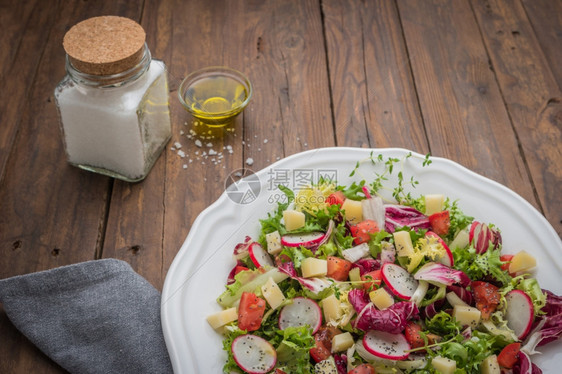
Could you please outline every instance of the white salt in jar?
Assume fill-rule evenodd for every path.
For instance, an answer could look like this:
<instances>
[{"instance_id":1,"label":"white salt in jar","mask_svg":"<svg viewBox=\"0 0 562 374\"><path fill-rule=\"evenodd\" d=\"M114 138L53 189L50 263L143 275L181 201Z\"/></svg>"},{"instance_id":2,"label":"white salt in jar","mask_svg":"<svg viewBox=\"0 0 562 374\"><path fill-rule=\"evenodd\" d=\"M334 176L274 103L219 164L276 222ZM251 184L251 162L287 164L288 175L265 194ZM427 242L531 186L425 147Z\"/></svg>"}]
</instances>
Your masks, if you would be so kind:
<instances>
[{"instance_id":1,"label":"white salt in jar","mask_svg":"<svg viewBox=\"0 0 562 374\"><path fill-rule=\"evenodd\" d=\"M145 178L171 136L171 130L166 67L163 62L152 58L145 42L145 32L139 24L127 18L111 16L89 18L72 27L64 37L63 45L66 52L66 75L55 90L55 97L60 116L61 127L68 163L84 169L131 182L139 181Z\"/></svg>"}]
</instances>

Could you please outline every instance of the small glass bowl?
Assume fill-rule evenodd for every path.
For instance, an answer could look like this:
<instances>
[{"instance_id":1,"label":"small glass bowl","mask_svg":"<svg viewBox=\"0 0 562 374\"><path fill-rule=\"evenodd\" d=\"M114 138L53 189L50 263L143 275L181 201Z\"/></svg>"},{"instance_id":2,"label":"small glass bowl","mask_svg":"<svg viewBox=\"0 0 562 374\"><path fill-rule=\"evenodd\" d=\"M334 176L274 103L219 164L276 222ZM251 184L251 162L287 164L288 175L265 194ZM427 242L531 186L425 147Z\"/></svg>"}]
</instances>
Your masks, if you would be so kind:
<instances>
[{"instance_id":1,"label":"small glass bowl","mask_svg":"<svg viewBox=\"0 0 562 374\"><path fill-rule=\"evenodd\" d=\"M219 67L215 66L198 70L190 74L181 82L178 92L179 100L182 105L193 117L209 127L222 127L231 123L239 113L241 113L248 104L252 96L253 91L252 86L249 80L245 75L238 71L227 67Z\"/></svg>"}]
</instances>

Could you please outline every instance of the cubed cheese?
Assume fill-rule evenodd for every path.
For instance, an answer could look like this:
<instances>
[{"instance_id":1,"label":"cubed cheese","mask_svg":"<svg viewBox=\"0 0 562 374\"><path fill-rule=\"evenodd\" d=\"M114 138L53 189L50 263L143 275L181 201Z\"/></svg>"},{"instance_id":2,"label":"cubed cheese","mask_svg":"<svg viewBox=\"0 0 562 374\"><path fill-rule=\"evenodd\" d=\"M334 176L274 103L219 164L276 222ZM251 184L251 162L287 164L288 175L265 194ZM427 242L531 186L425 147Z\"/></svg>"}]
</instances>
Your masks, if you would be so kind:
<instances>
[{"instance_id":1,"label":"cubed cheese","mask_svg":"<svg viewBox=\"0 0 562 374\"><path fill-rule=\"evenodd\" d=\"M470 306L464 302L455 292L451 291L446 294L446 298L450 305L454 307L458 305L465 306Z\"/></svg>"},{"instance_id":2,"label":"cubed cheese","mask_svg":"<svg viewBox=\"0 0 562 374\"><path fill-rule=\"evenodd\" d=\"M322 259L318 259L313 257L309 257L302 260L301 264L301 268L302 276L306 278L321 276L325 276L327 273L327 261Z\"/></svg>"},{"instance_id":3,"label":"cubed cheese","mask_svg":"<svg viewBox=\"0 0 562 374\"><path fill-rule=\"evenodd\" d=\"M431 363L434 369L438 371L439 373L444 374L452 374L455 372L456 368L456 361L441 356L437 356L432 359Z\"/></svg>"},{"instance_id":4,"label":"cubed cheese","mask_svg":"<svg viewBox=\"0 0 562 374\"><path fill-rule=\"evenodd\" d=\"M454 307L453 312L453 316L462 326L467 325L472 328L476 328L480 321L481 316L481 312L476 308L468 306L458 305Z\"/></svg>"},{"instance_id":5,"label":"cubed cheese","mask_svg":"<svg viewBox=\"0 0 562 374\"><path fill-rule=\"evenodd\" d=\"M525 251L521 251L514 255L509 266L509 272L513 274L520 272L526 272L536 267L536 259L531 255Z\"/></svg>"},{"instance_id":6,"label":"cubed cheese","mask_svg":"<svg viewBox=\"0 0 562 374\"><path fill-rule=\"evenodd\" d=\"M414 250L412 242L410 235L408 231L398 231L393 234L395 247L397 252L398 256L403 257L413 254Z\"/></svg>"},{"instance_id":7,"label":"cubed cheese","mask_svg":"<svg viewBox=\"0 0 562 374\"><path fill-rule=\"evenodd\" d=\"M384 309L394 304L394 299L384 288L380 288L370 292L369 295L370 299L376 307L380 310Z\"/></svg>"},{"instance_id":8,"label":"cubed cheese","mask_svg":"<svg viewBox=\"0 0 562 374\"><path fill-rule=\"evenodd\" d=\"M321 303L324 315L324 318L327 323L334 323L341 318L341 314L340 301L336 298L333 294L323 299Z\"/></svg>"},{"instance_id":9,"label":"cubed cheese","mask_svg":"<svg viewBox=\"0 0 562 374\"><path fill-rule=\"evenodd\" d=\"M289 231L295 230L305 226L305 217L304 213L294 210L285 210L283 213L284 224L286 229Z\"/></svg>"},{"instance_id":10,"label":"cubed cheese","mask_svg":"<svg viewBox=\"0 0 562 374\"><path fill-rule=\"evenodd\" d=\"M277 254L282 250L281 239L280 235L278 231L274 231L274 232L266 234L265 239L266 237L267 249L268 253L272 255L276 255Z\"/></svg>"},{"instance_id":11,"label":"cubed cheese","mask_svg":"<svg viewBox=\"0 0 562 374\"><path fill-rule=\"evenodd\" d=\"M480 366L481 370L481 374L500 374L501 372L499 364L497 360L497 356L496 355L492 355L485 358Z\"/></svg>"},{"instance_id":12,"label":"cubed cheese","mask_svg":"<svg viewBox=\"0 0 562 374\"><path fill-rule=\"evenodd\" d=\"M345 216L346 220L353 224L357 224L363 220L362 209L362 205L360 201L350 200L352 199L346 199L341 207L341 209L345 211Z\"/></svg>"},{"instance_id":13,"label":"cubed cheese","mask_svg":"<svg viewBox=\"0 0 562 374\"><path fill-rule=\"evenodd\" d=\"M352 346L353 344L354 346L354 341L353 337L350 332L347 332L335 335L332 339L332 352L341 352L346 350Z\"/></svg>"},{"instance_id":14,"label":"cubed cheese","mask_svg":"<svg viewBox=\"0 0 562 374\"><path fill-rule=\"evenodd\" d=\"M425 195L425 214L428 215L428 216L441 211L443 210L443 204L445 199L444 195L440 194L427 194L429 195Z\"/></svg>"},{"instance_id":15,"label":"cubed cheese","mask_svg":"<svg viewBox=\"0 0 562 374\"><path fill-rule=\"evenodd\" d=\"M285 297L283 293L275 281L270 277L266 283L261 287L262 294L272 309L275 309L285 301Z\"/></svg>"},{"instance_id":16,"label":"cubed cheese","mask_svg":"<svg viewBox=\"0 0 562 374\"><path fill-rule=\"evenodd\" d=\"M237 309L234 307L212 314L207 317L207 320L213 329L217 329L225 325L238 319Z\"/></svg>"},{"instance_id":17,"label":"cubed cheese","mask_svg":"<svg viewBox=\"0 0 562 374\"><path fill-rule=\"evenodd\" d=\"M361 281L361 278L360 271L359 267L354 267L356 268L352 268L349 273L349 280L352 282L357 282Z\"/></svg>"}]
</instances>

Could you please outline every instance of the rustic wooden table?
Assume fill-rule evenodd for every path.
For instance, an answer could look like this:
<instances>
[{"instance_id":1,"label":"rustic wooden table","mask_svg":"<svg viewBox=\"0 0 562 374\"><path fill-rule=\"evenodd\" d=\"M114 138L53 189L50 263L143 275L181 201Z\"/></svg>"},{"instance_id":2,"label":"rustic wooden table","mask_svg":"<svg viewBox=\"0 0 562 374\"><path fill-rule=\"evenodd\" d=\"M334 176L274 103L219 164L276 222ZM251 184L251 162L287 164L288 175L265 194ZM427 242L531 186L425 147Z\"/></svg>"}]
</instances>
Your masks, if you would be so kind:
<instances>
[{"instance_id":1,"label":"rustic wooden table","mask_svg":"<svg viewBox=\"0 0 562 374\"><path fill-rule=\"evenodd\" d=\"M562 0L300 0L114 1L0 1L0 75L0 279L88 260L113 257L125 260L160 290L166 273L197 215L223 192L224 182L231 171L244 167L246 158L253 158L252 170L259 170L279 158L310 149L327 146L400 147L451 159L516 191L545 215L557 232L562 235L562 193ZM147 178L134 185L73 168L66 163L53 94L54 88L64 75L63 35L71 26L88 17L111 14L125 16L140 22L145 29L153 56L165 61L169 69L173 138ZM226 65L246 72L254 86L254 98L237 125L236 136L212 140L216 149L231 146L221 163L206 162L195 154L198 148L187 136L189 119L176 98L179 82L188 72L210 65ZM65 372L19 333L0 308L0 373L48 373ZM187 156L182 158L170 147L178 141Z\"/></svg>"}]
</instances>

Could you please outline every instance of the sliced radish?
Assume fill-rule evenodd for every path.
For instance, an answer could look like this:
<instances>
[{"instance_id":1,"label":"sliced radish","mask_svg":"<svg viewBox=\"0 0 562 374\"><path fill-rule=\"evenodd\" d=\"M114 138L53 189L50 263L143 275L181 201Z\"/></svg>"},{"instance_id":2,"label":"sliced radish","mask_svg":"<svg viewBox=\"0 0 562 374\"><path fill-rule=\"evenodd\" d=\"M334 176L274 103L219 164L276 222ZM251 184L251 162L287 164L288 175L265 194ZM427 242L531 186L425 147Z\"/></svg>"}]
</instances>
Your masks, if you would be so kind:
<instances>
[{"instance_id":1,"label":"sliced radish","mask_svg":"<svg viewBox=\"0 0 562 374\"><path fill-rule=\"evenodd\" d=\"M381 358L395 360L401 360L407 358L409 354L410 346L404 335L400 333L396 334L374 330L370 330L363 336L363 347L370 353Z\"/></svg>"},{"instance_id":2,"label":"sliced radish","mask_svg":"<svg viewBox=\"0 0 562 374\"><path fill-rule=\"evenodd\" d=\"M432 231L428 231L425 235L427 237L432 237L436 238L438 243L441 244L445 251L445 256L439 258L439 262L447 266L452 267L454 264L454 260L453 255L450 249L443 239L438 235Z\"/></svg>"},{"instance_id":3,"label":"sliced radish","mask_svg":"<svg viewBox=\"0 0 562 374\"><path fill-rule=\"evenodd\" d=\"M534 319L534 307L531 299L523 290L512 290L505 295L506 305L506 318L508 327L512 329L517 337L521 340L529 333Z\"/></svg>"},{"instance_id":4,"label":"sliced radish","mask_svg":"<svg viewBox=\"0 0 562 374\"><path fill-rule=\"evenodd\" d=\"M242 335L234 339L231 348L235 362L244 371L251 374L258 374L267 373L273 369L277 360L277 355L273 346L266 340L260 337L249 334Z\"/></svg>"},{"instance_id":5,"label":"sliced radish","mask_svg":"<svg viewBox=\"0 0 562 374\"><path fill-rule=\"evenodd\" d=\"M404 300L410 300L418 287L418 283L408 271L400 266L392 263L385 263L382 267L382 279L388 287L392 294Z\"/></svg>"},{"instance_id":6,"label":"sliced radish","mask_svg":"<svg viewBox=\"0 0 562 374\"><path fill-rule=\"evenodd\" d=\"M313 329L312 334L316 333L322 323L322 314L321 309L315 301L311 299L303 297L297 297L293 299L293 303L285 306L281 311L279 315L279 329L283 330L289 327L298 327L308 325Z\"/></svg>"},{"instance_id":7,"label":"sliced radish","mask_svg":"<svg viewBox=\"0 0 562 374\"><path fill-rule=\"evenodd\" d=\"M325 233L321 232L311 232L313 233L293 234L286 234L281 237L281 244L288 247L298 247L302 246L306 248L315 248L322 242L326 235Z\"/></svg>"},{"instance_id":8,"label":"sliced radish","mask_svg":"<svg viewBox=\"0 0 562 374\"><path fill-rule=\"evenodd\" d=\"M248 252L249 251L250 258L252 262L256 267L269 266L274 266L273 260L271 259L270 255L266 253L262 246L259 243L255 242L250 245Z\"/></svg>"},{"instance_id":9,"label":"sliced radish","mask_svg":"<svg viewBox=\"0 0 562 374\"><path fill-rule=\"evenodd\" d=\"M476 250L476 253L481 254L486 252L492 242L495 250L502 241L501 235L498 231L491 228L486 224L474 221L470 227L469 236L469 242L473 245Z\"/></svg>"}]
</instances>

